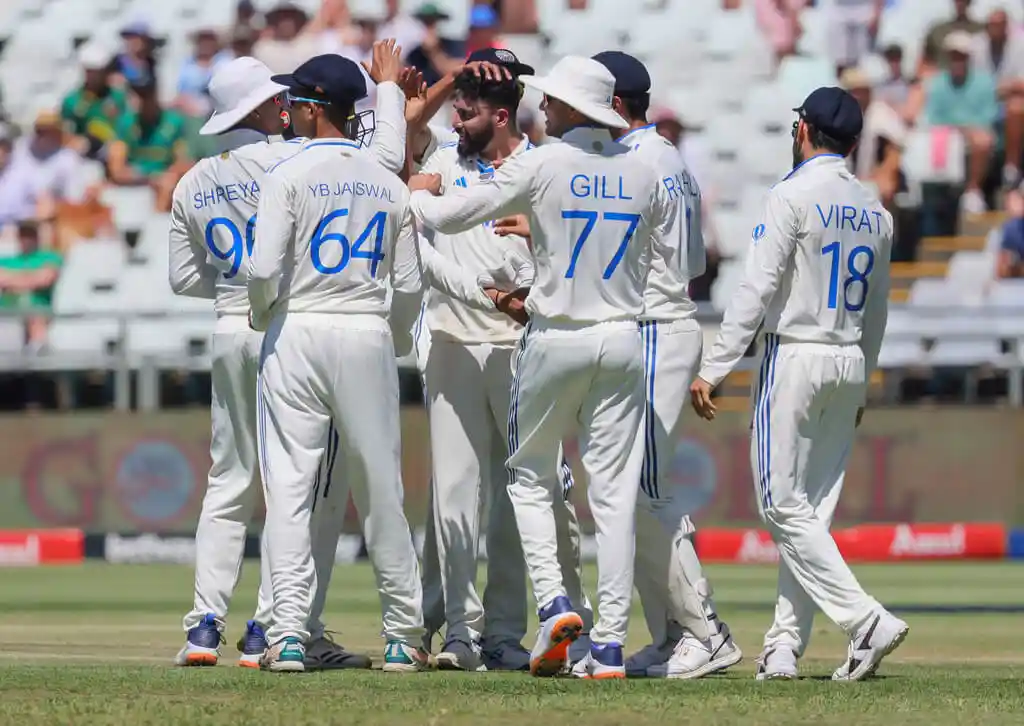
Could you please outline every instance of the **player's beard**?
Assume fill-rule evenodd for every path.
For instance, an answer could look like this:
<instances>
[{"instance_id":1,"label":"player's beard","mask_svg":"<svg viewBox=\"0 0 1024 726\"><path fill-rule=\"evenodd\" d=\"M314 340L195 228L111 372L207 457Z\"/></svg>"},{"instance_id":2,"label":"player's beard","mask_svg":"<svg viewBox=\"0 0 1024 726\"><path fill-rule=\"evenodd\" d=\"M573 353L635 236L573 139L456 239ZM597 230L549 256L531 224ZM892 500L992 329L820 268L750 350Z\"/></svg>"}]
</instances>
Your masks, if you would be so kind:
<instances>
[{"instance_id":1,"label":"player's beard","mask_svg":"<svg viewBox=\"0 0 1024 726\"><path fill-rule=\"evenodd\" d=\"M801 144L798 137L793 139L792 148L793 168L795 168L801 164L804 160Z\"/></svg>"},{"instance_id":2,"label":"player's beard","mask_svg":"<svg viewBox=\"0 0 1024 726\"><path fill-rule=\"evenodd\" d=\"M492 126L487 126L484 130L476 134L470 134L464 129L459 135L457 150L460 157L465 158L471 158L480 156L487 148L490 144L494 137L494 130Z\"/></svg>"}]
</instances>

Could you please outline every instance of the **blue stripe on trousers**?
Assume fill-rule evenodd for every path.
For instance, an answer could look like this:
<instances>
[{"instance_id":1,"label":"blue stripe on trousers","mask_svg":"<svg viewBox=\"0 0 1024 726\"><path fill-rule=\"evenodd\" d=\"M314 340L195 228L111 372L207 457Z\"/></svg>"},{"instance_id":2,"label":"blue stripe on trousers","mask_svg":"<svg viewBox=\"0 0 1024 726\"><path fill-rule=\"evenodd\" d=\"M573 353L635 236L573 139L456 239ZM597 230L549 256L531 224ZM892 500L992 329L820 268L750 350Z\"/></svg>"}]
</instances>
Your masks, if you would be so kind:
<instances>
[{"instance_id":1,"label":"blue stripe on trousers","mask_svg":"<svg viewBox=\"0 0 1024 726\"><path fill-rule=\"evenodd\" d=\"M645 399L644 434L644 452L640 488L649 497L656 500L659 496L656 433L656 418L654 402L657 344L657 321L644 321L639 324L644 344Z\"/></svg>"},{"instance_id":2,"label":"blue stripe on trousers","mask_svg":"<svg viewBox=\"0 0 1024 726\"><path fill-rule=\"evenodd\" d=\"M508 442L509 458L518 450L518 409L519 387L521 376L522 361L526 350L527 339L531 327L529 322L524 329L520 343L520 348L516 360L516 368L512 382L510 408L508 422ZM509 475L509 483L514 484L516 476L516 471L514 467L506 465Z\"/></svg>"},{"instance_id":3,"label":"blue stripe on trousers","mask_svg":"<svg viewBox=\"0 0 1024 726\"><path fill-rule=\"evenodd\" d=\"M327 499L333 478L333 472L337 457L340 437L338 431L334 425L332 419L330 425L328 444L331 449L327 471L323 497Z\"/></svg>"},{"instance_id":4,"label":"blue stripe on trousers","mask_svg":"<svg viewBox=\"0 0 1024 726\"><path fill-rule=\"evenodd\" d=\"M574 485L574 480L571 468L567 461L563 456L560 467L562 476L563 494L564 500L568 500L572 489Z\"/></svg>"},{"instance_id":5,"label":"blue stripe on trousers","mask_svg":"<svg viewBox=\"0 0 1024 726\"><path fill-rule=\"evenodd\" d=\"M765 509L771 507L770 476L771 458L770 397L773 384L779 343L777 335L767 334L765 338L765 351L759 375L759 388L755 404L754 418L755 440L757 446L758 472L758 482L761 506Z\"/></svg>"}]
</instances>

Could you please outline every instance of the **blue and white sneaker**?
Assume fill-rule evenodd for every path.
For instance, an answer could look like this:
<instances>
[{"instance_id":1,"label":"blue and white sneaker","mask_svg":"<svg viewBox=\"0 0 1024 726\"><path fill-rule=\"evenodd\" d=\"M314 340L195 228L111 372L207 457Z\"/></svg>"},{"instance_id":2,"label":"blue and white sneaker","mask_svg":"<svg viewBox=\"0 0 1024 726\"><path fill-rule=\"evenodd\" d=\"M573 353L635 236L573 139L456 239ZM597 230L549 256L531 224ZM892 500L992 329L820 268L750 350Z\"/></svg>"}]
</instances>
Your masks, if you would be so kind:
<instances>
[{"instance_id":1,"label":"blue and white sneaker","mask_svg":"<svg viewBox=\"0 0 1024 726\"><path fill-rule=\"evenodd\" d=\"M564 596L558 596L538 612L541 621L535 646L531 652L530 671L532 675L540 677L552 677L562 672L568 656L568 648L579 636L583 628L583 621L580 615L573 611L569 599Z\"/></svg>"},{"instance_id":2,"label":"blue and white sneaker","mask_svg":"<svg viewBox=\"0 0 1024 726\"><path fill-rule=\"evenodd\" d=\"M186 644L179 652L175 659L175 664L181 666L216 666L219 658L219 645L225 641L221 633L222 626L217 620L214 614L208 612L196 626L188 630Z\"/></svg>"},{"instance_id":3,"label":"blue and white sneaker","mask_svg":"<svg viewBox=\"0 0 1024 726\"><path fill-rule=\"evenodd\" d=\"M572 675L578 678L589 679L626 679L626 671L622 645L617 643L599 644L591 644L591 650L586 657L574 665L572 669Z\"/></svg>"},{"instance_id":4,"label":"blue and white sneaker","mask_svg":"<svg viewBox=\"0 0 1024 726\"><path fill-rule=\"evenodd\" d=\"M301 640L294 636L286 636L268 648L260 660L260 669L274 672L305 672L305 647Z\"/></svg>"},{"instance_id":5,"label":"blue and white sneaker","mask_svg":"<svg viewBox=\"0 0 1024 726\"><path fill-rule=\"evenodd\" d=\"M245 632L237 642L237 649L241 654L238 665L247 668L260 669L260 660L268 648L268 644L263 627L257 622L253 620L248 620Z\"/></svg>"},{"instance_id":6,"label":"blue and white sneaker","mask_svg":"<svg viewBox=\"0 0 1024 726\"><path fill-rule=\"evenodd\" d=\"M421 648L416 648L405 641L395 640L389 640L386 645L384 663L382 669L385 672L410 673L428 670L430 666L428 654Z\"/></svg>"}]
</instances>

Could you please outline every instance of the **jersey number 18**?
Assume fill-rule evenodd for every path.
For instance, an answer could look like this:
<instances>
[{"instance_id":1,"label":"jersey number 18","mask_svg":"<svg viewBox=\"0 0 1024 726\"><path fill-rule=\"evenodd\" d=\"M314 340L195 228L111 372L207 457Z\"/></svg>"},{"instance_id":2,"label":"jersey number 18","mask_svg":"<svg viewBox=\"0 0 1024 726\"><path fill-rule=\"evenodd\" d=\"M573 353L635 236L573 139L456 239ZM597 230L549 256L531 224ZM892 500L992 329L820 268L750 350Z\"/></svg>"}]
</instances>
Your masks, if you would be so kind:
<instances>
[{"instance_id":1,"label":"jersey number 18","mask_svg":"<svg viewBox=\"0 0 1024 726\"><path fill-rule=\"evenodd\" d=\"M866 303L869 285L868 279L875 262L874 250L867 246L861 245L853 248L846 259L846 276L842 283L843 305L846 310L853 312L861 311ZM840 267L841 243L837 241L822 248L821 255L831 257L830 277L828 295L828 309L836 309L838 305ZM858 269L858 260L861 256L866 259L862 269Z\"/></svg>"}]
</instances>

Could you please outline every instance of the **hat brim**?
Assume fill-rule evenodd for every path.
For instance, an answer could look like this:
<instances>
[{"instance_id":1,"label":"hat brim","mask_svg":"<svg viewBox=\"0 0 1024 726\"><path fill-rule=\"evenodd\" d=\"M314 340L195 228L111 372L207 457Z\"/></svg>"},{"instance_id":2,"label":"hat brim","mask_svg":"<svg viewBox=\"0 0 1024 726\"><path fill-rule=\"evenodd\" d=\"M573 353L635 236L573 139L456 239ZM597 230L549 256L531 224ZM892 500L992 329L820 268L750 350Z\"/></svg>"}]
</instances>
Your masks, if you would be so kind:
<instances>
[{"instance_id":1,"label":"hat brim","mask_svg":"<svg viewBox=\"0 0 1024 726\"><path fill-rule=\"evenodd\" d=\"M560 83L556 80L544 76L530 75L523 75L518 78L526 87L535 89L546 95L563 102L587 118L603 126L619 129L628 128L630 123L610 107L597 104L580 96L577 91Z\"/></svg>"},{"instance_id":2,"label":"hat brim","mask_svg":"<svg viewBox=\"0 0 1024 726\"><path fill-rule=\"evenodd\" d=\"M216 135L230 130L252 112L262 104L277 95L288 90L288 87L274 81L270 80L239 101L235 107L221 112L215 112L200 129L199 134L205 136Z\"/></svg>"},{"instance_id":3,"label":"hat brim","mask_svg":"<svg viewBox=\"0 0 1024 726\"><path fill-rule=\"evenodd\" d=\"M423 21L427 20L444 21L451 19L449 14L442 12L430 12L426 13L413 13L413 18Z\"/></svg>"}]
</instances>

